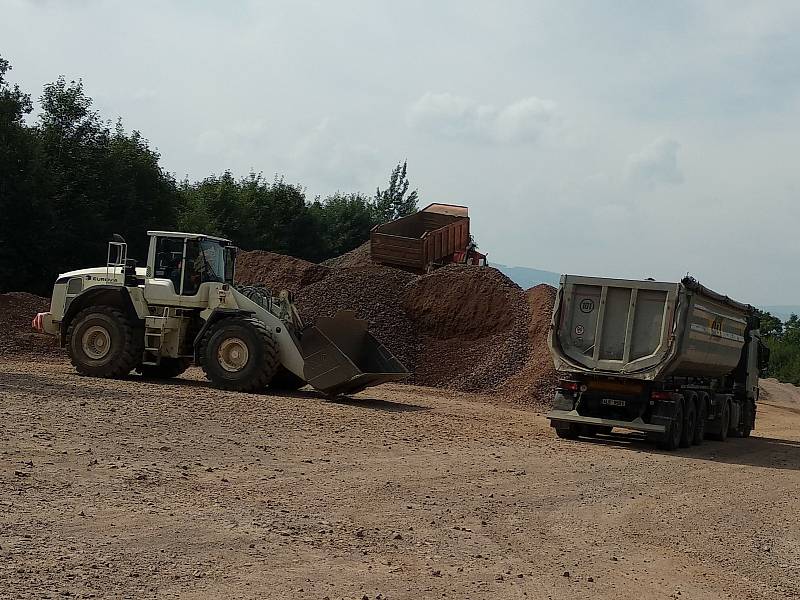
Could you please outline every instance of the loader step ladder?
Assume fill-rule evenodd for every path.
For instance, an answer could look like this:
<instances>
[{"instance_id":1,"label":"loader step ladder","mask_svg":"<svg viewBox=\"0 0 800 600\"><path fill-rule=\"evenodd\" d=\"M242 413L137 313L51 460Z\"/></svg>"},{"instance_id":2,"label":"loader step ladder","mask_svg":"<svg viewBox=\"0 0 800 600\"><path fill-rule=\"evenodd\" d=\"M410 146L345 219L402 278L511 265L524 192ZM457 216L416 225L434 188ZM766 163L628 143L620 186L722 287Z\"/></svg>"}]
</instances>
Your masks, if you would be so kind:
<instances>
[{"instance_id":1,"label":"loader step ladder","mask_svg":"<svg viewBox=\"0 0 800 600\"><path fill-rule=\"evenodd\" d=\"M163 311L161 315L153 315L145 317L145 337L144 352L142 364L155 366L159 365L161 360L164 334L168 330L169 312L169 307L164 307Z\"/></svg>"}]
</instances>

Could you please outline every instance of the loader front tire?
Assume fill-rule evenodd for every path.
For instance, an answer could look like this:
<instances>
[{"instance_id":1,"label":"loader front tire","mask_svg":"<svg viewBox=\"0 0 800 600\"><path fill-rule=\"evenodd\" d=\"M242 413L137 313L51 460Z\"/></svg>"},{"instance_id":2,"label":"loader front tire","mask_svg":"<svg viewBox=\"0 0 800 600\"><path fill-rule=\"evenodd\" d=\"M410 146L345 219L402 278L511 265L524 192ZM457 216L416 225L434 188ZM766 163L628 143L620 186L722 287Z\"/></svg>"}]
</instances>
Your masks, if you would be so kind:
<instances>
[{"instance_id":1,"label":"loader front tire","mask_svg":"<svg viewBox=\"0 0 800 600\"><path fill-rule=\"evenodd\" d=\"M246 317L229 317L221 320L211 325L203 338L200 348L200 365L203 369L207 378L216 386L227 390L249 392L264 390L271 381L279 367L278 346L272 334L260 320Z\"/></svg>"},{"instance_id":2,"label":"loader front tire","mask_svg":"<svg viewBox=\"0 0 800 600\"><path fill-rule=\"evenodd\" d=\"M143 334L135 328L127 315L115 307L103 305L87 307L77 314L68 327L66 337L66 349L73 365L79 373L90 376L105 378L115 378L127 376L141 362L143 343Z\"/></svg>"}]
</instances>

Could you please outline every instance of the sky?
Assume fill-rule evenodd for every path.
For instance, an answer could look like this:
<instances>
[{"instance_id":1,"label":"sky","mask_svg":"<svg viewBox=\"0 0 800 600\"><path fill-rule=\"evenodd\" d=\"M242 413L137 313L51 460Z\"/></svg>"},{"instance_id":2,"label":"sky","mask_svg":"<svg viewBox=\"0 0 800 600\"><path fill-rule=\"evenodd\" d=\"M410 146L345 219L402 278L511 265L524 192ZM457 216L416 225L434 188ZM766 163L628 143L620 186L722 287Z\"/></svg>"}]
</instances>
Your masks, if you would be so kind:
<instances>
[{"instance_id":1,"label":"sky","mask_svg":"<svg viewBox=\"0 0 800 600\"><path fill-rule=\"evenodd\" d=\"M44 85L60 76L82 80L100 115L140 131L162 155L162 166L180 178L198 179L229 169L239 176L254 171L304 185L310 198L339 191L372 193L385 185L392 166L407 158L410 179L424 204L438 202L468 205L477 242L493 262L575 274L675 281L689 272L711 288L752 304L800 304L800 168L800 2L719 0L474 1L467 0L224 2L0 0L0 54L13 64L9 79L38 98Z\"/></svg>"}]
</instances>

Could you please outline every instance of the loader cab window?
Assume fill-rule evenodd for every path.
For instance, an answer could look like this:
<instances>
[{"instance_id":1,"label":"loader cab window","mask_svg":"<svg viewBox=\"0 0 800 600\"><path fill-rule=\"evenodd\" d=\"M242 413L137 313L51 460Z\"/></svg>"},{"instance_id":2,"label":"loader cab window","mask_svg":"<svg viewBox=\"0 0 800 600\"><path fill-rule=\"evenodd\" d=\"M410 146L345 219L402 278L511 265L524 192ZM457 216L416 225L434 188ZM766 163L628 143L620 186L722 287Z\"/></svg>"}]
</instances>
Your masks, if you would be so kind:
<instances>
[{"instance_id":1,"label":"loader cab window","mask_svg":"<svg viewBox=\"0 0 800 600\"><path fill-rule=\"evenodd\" d=\"M182 295L196 295L201 284L207 282L225 282L226 262L226 256L225 247L213 240L189 239L186 242L186 256Z\"/></svg>"},{"instance_id":2,"label":"loader cab window","mask_svg":"<svg viewBox=\"0 0 800 600\"><path fill-rule=\"evenodd\" d=\"M184 238L177 238L162 237L157 239L156 248L155 267L154 278L169 279L173 282L174 288L176 293L180 293L181 275L184 240Z\"/></svg>"}]
</instances>

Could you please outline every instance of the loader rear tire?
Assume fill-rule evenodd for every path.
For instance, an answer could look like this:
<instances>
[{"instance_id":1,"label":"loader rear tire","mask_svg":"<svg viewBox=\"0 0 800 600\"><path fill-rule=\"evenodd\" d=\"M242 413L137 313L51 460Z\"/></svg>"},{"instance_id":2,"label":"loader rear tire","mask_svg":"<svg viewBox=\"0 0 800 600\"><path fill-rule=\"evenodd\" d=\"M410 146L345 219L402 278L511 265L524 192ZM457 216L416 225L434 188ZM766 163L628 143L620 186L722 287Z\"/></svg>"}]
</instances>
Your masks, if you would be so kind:
<instances>
[{"instance_id":1,"label":"loader rear tire","mask_svg":"<svg viewBox=\"0 0 800 600\"><path fill-rule=\"evenodd\" d=\"M140 364L143 350L143 334L135 328L127 315L115 307L104 305L98 305L86 308L77 314L68 327L65 340L67 352L73 365L79 373L93 377L110 378L124 377Z\"/></svg>"},{"instance_id":2,"label":"loader rear tire","mask_svg":"<svg viewBox=\"0 0 800 600\"><path fill-rule=\"evenodd\" d=\"M260 320L246 317L229 317L214 323L205 334L200 346L200 365L203 369L207 378L216 386L227 390L248 392L259 391L267 387L279 368L278 347L273 335Z\"/></svg>"},{"instance_id":3,"label":"loader rear tire","mask_svg":"<svg viewBox=\"0 0 800 600\"><path fill-rule=\"evenodd\" d=\"M284 367L280 366L271 381L269 385L271 389L283 391L294 391L298 390L306 385L306 381L296 375Z\"/></svg>"},{"instance_id":4,"label":"loader rear tire","mask_svg":"<svg viewBox=\"0 0 800 600\"><path fill-rule=\"evenodd\" d=\"M140 365L137 369L145 379L168 379L177 377L183 373L192 365L190 359L165 357L161 359L160 365Z\"/></svg>"}]
</instances>

